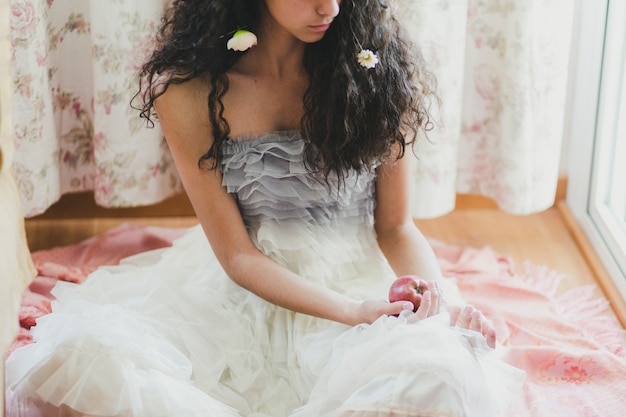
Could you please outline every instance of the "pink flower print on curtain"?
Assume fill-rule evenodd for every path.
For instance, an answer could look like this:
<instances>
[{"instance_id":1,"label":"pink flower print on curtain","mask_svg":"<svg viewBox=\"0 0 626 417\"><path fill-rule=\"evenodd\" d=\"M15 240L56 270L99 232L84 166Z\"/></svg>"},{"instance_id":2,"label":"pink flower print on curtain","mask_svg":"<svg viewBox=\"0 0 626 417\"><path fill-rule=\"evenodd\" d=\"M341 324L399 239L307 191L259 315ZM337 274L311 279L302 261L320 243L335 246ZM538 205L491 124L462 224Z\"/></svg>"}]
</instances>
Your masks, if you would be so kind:
<instances>
[{"instance_id":1,"label":"pink flower print on curtain","mask_svg":"<svg viewBox=\"0 0 626 417\"><path fill-rule=\"evenodd\" d=\"M526 214L543 210L553 205L559 171L574 4L571 0L465 0L455 1L399 0L400 16L413 40L420 46L431 69L437 77L441 107L434 106L435 128L419 146L414 188L414 216L423 218L440 216L454 209L456 193L480 194L494 199L502 210L515 214Z\"/></svg>"},{"instance_id":2,"label":"pink flower print on curtain","mask_svg":"<svg viewBox=\"0 0 626 417\"><path fill-rule=\"evenodd\" d=\"M11 0L11 29L13 53L14 115L14 134L17 150L13 166L19 181L25 215L32 216L43 212L63 194L93 190L98 204L108 207L152 204L183 190L159 128L147 129L130 103L138 87L137 72L155 44L155 35L165 1L141 0L130 2L79 2L68 0Z\"/></svg>"}]
</instances>

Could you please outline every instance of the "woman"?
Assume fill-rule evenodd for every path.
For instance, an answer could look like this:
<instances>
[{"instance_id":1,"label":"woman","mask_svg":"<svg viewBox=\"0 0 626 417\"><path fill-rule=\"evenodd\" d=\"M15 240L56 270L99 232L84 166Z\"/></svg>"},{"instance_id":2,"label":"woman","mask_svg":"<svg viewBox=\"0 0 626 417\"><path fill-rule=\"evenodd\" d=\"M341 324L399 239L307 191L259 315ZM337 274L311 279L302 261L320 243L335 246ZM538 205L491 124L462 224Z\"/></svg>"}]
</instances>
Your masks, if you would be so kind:
<instances>
[{"instance_id":1,"label":"woman","mask_svg":"<svg viewBox=\"0 0 626 417\"><path fill-rule=\"evenodd\" d=\"M499 361L493 352L496 336L492 326L478 310L446 300L439 288L446 285L431 249L412 221L409 205L410 145L430 123L427 108L432 82L418 55L413 55L394 16L393 7L384 0L175 0L164 18L158 47L141 74L147 88L142 114L152 120L154 109L200 224L166 251L139 255L118 267L99 270L78 288L58 289L56 310L35 326L36 343L16 351L9 360L9 393L13 409L46 410L45 416L71 413L104 416L497 416L504 412L507 399L519 381L519 372ZM409 274L424 277L430 285L419 308L407 301L387 302L389 285L396 277Z\"/></svg>"}]
</instances>

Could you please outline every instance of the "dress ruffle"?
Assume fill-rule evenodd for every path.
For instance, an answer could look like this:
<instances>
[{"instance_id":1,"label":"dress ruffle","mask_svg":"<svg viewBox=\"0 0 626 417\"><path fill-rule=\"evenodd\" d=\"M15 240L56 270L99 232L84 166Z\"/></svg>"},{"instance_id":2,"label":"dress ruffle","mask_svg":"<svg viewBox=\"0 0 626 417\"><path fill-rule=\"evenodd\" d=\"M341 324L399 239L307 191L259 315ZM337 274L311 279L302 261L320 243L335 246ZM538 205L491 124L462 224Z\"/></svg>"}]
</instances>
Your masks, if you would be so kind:
<instances>
[{"instance_id":1,"label":"dress ruffle","mask_svg":"<svg viewBox=\"0 0 626 417\"><path fill-rule=\"evenodd\" d=\"M200 226L195 226L170 247L129 257L116 266L99 268L82 284L59 283L54 290L53 312L38 320L32 331L35 343L16 349L7 360L7 404L10 417L62 416L66 406L86 415L147 417L164 416L263 416L270 417L399 416L496 417L504 410L506 401L520 382L520 372L500 361L497 352L487 348L478 334L449 327L445 314L409 325L403 317L382 317L372 325L348 326L293 312L271 304L233 283L220 266ZM229 141L225 146L222 170L226 188L235 196L252 240L261 252L303 277L357 299L384 298L394 274L379 249L373 226L375 173L348 176L342 186L324 183L306 173L302 159L304 141L298 134L279 132L244 141ZM447 282L452 291L456 288L452 280Z\"/></svg>"},{"instance_id":2,"label":"dress ruffle","mask_svg":"<svg viewBox=\"0 0 626 417\"><path fill-rule=\"evenodd\" d=\"M272 132L254 139L242 140L229 140L224 148L222 166L223 182L229 192L235 194L245 222L250 225L267 220L288 221L312 225L361 224L366 220L371 225L374 206L373 194L375 178L373 172L359 175L353 173L340 181L336 175L330 175L327 179L319 178L308 173L303 163L302 156L305 144L296 132Z\"/></svg>"}]
</instances>

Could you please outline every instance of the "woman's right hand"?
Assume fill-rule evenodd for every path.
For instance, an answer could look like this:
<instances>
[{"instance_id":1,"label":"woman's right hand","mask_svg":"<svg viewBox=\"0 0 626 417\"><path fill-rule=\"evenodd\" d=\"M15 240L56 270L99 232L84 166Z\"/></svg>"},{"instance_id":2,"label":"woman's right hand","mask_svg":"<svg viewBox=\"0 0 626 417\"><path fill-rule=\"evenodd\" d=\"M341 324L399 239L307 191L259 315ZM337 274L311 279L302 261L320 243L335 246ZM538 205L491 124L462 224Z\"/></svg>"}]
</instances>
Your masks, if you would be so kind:
<instances>
[{"instance_id":1,"label":"woman's right hand","mask_svg":"<svg viewBox=\"0 0 626 417\"><path fill-rule=\"evenodd\" d=\"M384 315L391 315L396 316L405 310L412 311L415 306L409 301L402 301L390 302L383 300L375 300L371 299L363 301L356 306L355 317L356 317L355 324L365 323L370 324L379 318ZM408 316L408 322L414 322L439 314L441 303L441 294L437 287L432 291L425 291L420 305L415 313Z\"/></svg>"},{"instance_id":2,"label":"woman's right hand","mask_svg":"<svg viewBox=\"0 0 626 417\"><path fill-rule=\"evenodd\" d=\"M403 311L407 310L411 311L413 308L413 303L406 301L399 301L391 303L385 300L369 299L361 302L355 305L353 325L362 324L370 324L372 323L382 316L387 315L398 315Z\"/></svg>"}]
</instances>

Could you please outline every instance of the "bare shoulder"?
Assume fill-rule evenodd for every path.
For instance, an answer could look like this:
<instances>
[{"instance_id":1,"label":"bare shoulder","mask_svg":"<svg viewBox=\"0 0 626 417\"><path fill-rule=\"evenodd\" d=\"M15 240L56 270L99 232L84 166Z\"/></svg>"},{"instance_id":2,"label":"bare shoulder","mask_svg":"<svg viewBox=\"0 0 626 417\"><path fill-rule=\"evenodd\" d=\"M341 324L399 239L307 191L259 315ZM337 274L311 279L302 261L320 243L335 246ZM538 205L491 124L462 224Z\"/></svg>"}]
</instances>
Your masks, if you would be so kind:
<instances>
[{"instance_id":1,"label":"bare shoulder","mask_svg":"<svg viewBox=\"0 0 626 417\"><path fill-rule=\"evenodd\" d=\"M183 106L204 104L206 108L206 98L209 92L209 82L207 77L198 77L182 83L174 83L170 84L165 93L158 98L155 103L157 108L162 108Z\"/></svg>"},{"instance_id":2,"label":"bare shoulder","mask_svg":"<svg viewBox=\"0 0 626 417\"><path fill-rule=\"evenodd\" d=\"M211 140L211 130L208 115L208 108L207 99L209 92L209 84L205 78L197 78L181 84L171 84L164 93L155 102L155 107L161 127L170 147L182 141L188 144L202 145L202 149L206 152L207 145Z\"/></svg>"},{"instance_id":3,"label":"bare shoulder","mask_svg":"<svg viewBox=\"0 0 626 417\"><path fill-rule=\"evenodd\" d=\"M155 102L155 108L161 122L172 123L191 123L195 125L201 121L206 123L208 110L207 99L209 92L209 85L205 78L196 78L181 84L171 84L164 93Z\"/></svg>"}]
</instances>

